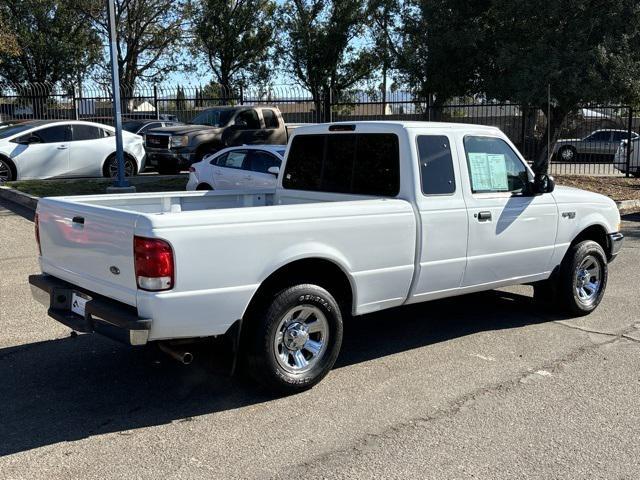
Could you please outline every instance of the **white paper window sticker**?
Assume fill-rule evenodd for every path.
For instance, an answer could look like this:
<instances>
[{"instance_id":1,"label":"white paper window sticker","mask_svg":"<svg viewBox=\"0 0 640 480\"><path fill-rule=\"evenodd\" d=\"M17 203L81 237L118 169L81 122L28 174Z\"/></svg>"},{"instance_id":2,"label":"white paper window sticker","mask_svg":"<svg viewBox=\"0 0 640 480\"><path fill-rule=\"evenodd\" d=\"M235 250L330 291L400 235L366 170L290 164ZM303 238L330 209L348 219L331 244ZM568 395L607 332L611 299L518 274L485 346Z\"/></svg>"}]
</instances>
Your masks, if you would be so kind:
<instances>
[{"instance_id":1,"label":"white paper window sticker","mask_svg":"<svg viewBox=\"0 0 640 480\"><path fill-rule=\"evenodd\" d=\"M481 192L484 191L508 191L508 183L506 159L504 154L492 154L472 152L468 152L469 167L471 176L473 191Z\"/></svg>"}]
</instances>

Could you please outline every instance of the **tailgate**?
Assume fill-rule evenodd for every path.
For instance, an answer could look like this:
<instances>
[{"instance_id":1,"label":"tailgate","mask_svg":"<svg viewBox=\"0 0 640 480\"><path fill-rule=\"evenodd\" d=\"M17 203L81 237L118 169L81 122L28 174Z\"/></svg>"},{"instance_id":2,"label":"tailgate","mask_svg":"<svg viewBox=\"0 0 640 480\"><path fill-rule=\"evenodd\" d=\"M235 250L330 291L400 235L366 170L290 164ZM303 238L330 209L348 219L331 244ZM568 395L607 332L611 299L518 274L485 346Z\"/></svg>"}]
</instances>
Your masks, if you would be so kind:
<instances>
[{"instance_id":1,"label":"tailgate","mask_svg":"<svg viewBox=\"0 0 640 480\"><path fill-rule=\"evenodd\" d=\"M133 212L121 211L88 204L75 203L69 199L61 200L47 198L40 200L37 210L42 253L41 260L42 271L86 289L131 305L135 307L137 288L135 278L133 254L134 231L137 214Z\"/></svg>"}]
</instances>

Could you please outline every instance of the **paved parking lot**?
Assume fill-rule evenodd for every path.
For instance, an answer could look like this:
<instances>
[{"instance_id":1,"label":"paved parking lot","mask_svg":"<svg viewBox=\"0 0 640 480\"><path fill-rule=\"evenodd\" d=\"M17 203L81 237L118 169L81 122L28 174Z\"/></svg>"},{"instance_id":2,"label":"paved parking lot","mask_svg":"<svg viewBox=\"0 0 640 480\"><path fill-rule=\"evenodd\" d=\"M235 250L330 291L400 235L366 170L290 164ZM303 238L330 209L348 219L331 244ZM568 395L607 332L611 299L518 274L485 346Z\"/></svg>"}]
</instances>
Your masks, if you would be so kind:
<instances>
[{"instance_id":1,"label":"paved parking lot","mask_svg":"<svg viewBox=\"0 0 640 480\"><path fill-rule=\"evenodd\" d=\"M144 350L133 350L96 336L71 337L68 330L47 317L44 308L31 299L25 278L38 270L29 213L0 202L0 479L94 478L530 478L637 478L640 474L640 284L640 215L628 217L623 225L628 242L611 269L608 291L600 308L587 318L567 319L539 310L532 304L530 288L523 287L468 296L369 315L347 324L342 354L334 371L315 389L300 395L278 399L264 397L248 385L217 372L205 354L187 368L160 354Z\"/></svg>"}]
</instances>

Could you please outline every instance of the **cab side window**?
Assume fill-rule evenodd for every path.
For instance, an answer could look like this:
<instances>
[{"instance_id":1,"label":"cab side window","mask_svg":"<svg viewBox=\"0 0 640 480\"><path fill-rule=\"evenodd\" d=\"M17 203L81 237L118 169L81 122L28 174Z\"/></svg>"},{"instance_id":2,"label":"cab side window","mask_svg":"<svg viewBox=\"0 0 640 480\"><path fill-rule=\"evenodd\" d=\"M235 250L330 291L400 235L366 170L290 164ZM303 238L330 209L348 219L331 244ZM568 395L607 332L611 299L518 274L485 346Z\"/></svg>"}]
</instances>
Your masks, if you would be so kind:
<instances>
[{"instance_id":1,"label":"cab side window","mask_svg":"<svg viewBox=\"0 0 640 480\"><path fill-rule=\"evenodd\" d=\"M278 119L274 111L270 109L262 109L262 113L265 124L265 128L270 129L278 129L279 125Z\"/></svg>"},{"instance_id":2,"label":"cab side window","mask_svg":"<svg viewBox=\"0 0 640 480\"><path fill-rule=\"evenodd\" d=\"M421 135L417 137L417 143L420 166L421 181L423 194L428 195L444 195L454 193L456 189L455 176L450 144L448 137L439 135Z\"/></svg>"},{"instance_id":3,"label":"cab side window","mask_svg":"<svg viewBox=\"0 0 640 480\"><path fill-rule=\"evenodd\" d=\"M236 125L242 125L244 129L247 129L251 130L256 129L260 129L260 123L257 112L252 109L250 110L246 110L239 113L236 118Z\"/></svg>"},{"instance_id":4,"label":"cab side window","mask_svg":"<svg viewBox=\"0 0 640 480\"><path fill-rule=\"evenodd\" d=\"M510 192L514 194L523 193L526 189L529 180L527 168L507 143L500 138L476 136L466 136L464 140L468 170L471 182L472 193Z\"/></svg>"}]
</instances>

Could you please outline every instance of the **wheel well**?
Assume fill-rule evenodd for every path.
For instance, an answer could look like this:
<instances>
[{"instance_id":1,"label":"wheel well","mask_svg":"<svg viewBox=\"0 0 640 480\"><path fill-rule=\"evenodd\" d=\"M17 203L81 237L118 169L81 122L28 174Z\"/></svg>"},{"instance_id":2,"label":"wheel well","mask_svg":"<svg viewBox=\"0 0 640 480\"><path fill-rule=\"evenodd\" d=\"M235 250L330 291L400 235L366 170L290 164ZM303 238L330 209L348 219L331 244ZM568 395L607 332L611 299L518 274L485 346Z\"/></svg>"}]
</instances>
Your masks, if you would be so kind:
<instances>
[{"instance_id":1,"label":"wheel well","mask_svg":"<svg viewBox=\"0 0 640 480\"><path fill-rule=\"evenodd\" d=\"M103 163L103 168L102 168L104 176L108 177L107 167L107 163L113 158L117 155L115 151L107 156ZM123 153L124 157L129 159L132 160L134 167L134 175L138 173L138 165L137 161L135 157L129 153L125 151L123 151Z\"/></svg>"},{"instance_id":2,"label":"wheel well","mask_svg":"<svg viewBox=\"0 0 640 480\"><path fill-rule=\"evenodd\" d=\"M606 253L608 250L608 237L605 228L600 225L591 225L583 230L576 236L572 242L572 246L586 240L590 240L594 241L600 245Z\"/></svg>"},{"instance_id":3,"label":"wheel well","mask_svg":"<svg viewBox=\"0 0 640 480\"><path fill-rule=\"evenodd\" d=\"M13 176L14 179L17 180L17 169L14 163L10 158L3 155L0 155L0 159L7 163L12 172Z\"/></svg>"},{"instance_id":4,"label":"wheel well","mask_svg":"<svg viewBox=\"0 0 640 480\"><path fill-rule=\"evenodd\" d=\"M196 188L196 190L201 190L199 191L208 190L213 190L213 187L209 184L205 182L201 182L203 183L198 184Z\"/></svg>"},{"instance_id":5,"label":"wheel well","mask_svg":"<svg viewBox=\"0 0 640 480\"><path fill-rule=\"evenodd\" d=\"M312 258L295 261L280 268L263 281L258 290L254 295L245 314L249 314L276 293L289 286L304 283L312 283L324 288L333 295L343 311L343 314L350 315L353 303L353 294L351 284L345 272L332 261L320 258Z\"/></svg>"}]
</instances>

